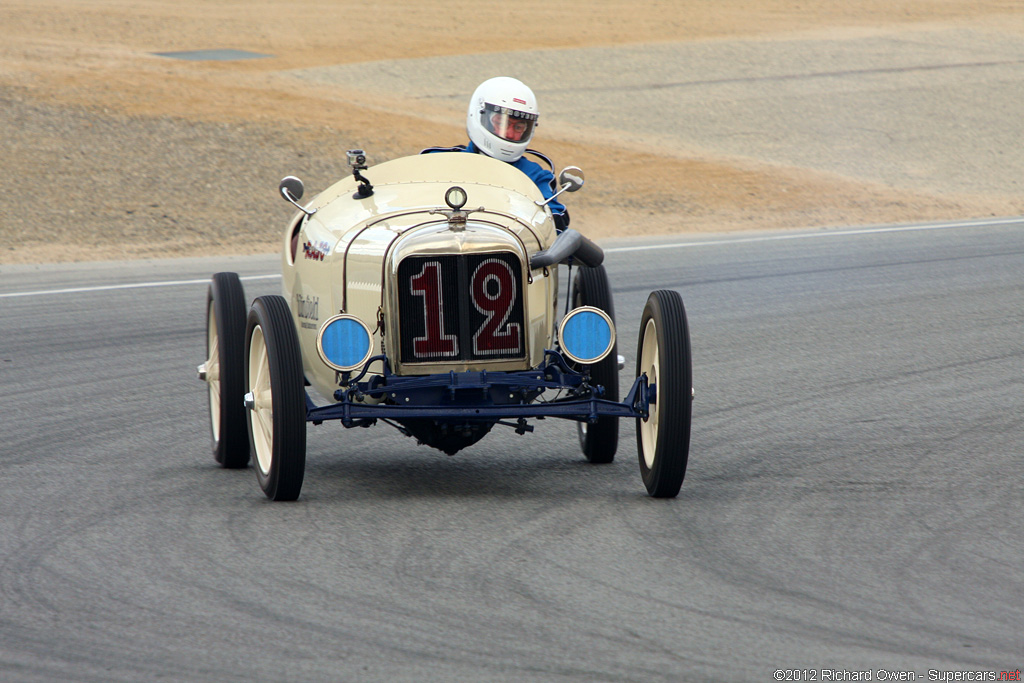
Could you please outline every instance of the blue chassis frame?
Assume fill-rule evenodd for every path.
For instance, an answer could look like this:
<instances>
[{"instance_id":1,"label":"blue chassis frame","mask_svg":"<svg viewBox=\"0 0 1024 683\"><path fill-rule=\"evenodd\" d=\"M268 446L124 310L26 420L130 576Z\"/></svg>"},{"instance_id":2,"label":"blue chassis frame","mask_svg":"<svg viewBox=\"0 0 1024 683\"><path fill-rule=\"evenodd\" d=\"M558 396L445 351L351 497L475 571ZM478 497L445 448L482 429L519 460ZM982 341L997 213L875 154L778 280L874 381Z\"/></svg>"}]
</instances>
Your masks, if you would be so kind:
<instances>
[{"instance_id":1,"label":"blue chassis frame","mask_svg":"<svg viewBox=\"0 0 1024 683\"><path fill-rule=\"evenodd\" d=\"M589 385L589 375L572 370L558 351L546 350L544 362L538 369L512 372L469 371L406 377L392 374L386 355L370 357L356 377L350 378L348 373L341 373L342 388L334 393L337 403L317 407L306 393L306 420L315 424L337 419L346 427L369 426L379 418L399 421L416 418L428 418L457 423L466 421L500 423L501 419L517 419L516 432L534 431L525 422L526 418L554 417L594 423L601 416L647 419L650 405L656 402L656 385L648 383L646 373L637 377L622 403L600 398L603 388ZM532 403L545 390L569 391L571 396L546 402ZM372 363L379 361L383 363L383 372L364 382L359 381L367 374ZM365 404L358 401L365 396L377 399L388 396L394 403Z\"/></svg>"}]
</instances>

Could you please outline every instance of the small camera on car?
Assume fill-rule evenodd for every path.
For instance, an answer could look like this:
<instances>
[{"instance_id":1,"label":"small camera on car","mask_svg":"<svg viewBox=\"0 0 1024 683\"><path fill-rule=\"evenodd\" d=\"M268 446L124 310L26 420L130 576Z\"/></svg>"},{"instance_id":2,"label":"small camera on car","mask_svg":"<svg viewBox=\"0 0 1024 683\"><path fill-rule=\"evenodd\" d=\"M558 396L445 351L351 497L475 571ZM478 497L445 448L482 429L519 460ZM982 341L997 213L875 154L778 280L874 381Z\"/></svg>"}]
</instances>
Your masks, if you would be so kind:
<instances>
[{"instance_id":1,"label":"small camera on car","mask_svg":"<svg viewBox=\"0 0 1024 683\"><path fill-rule=\"evenodd\" d=\"M353 150L347 150L347 156L349 165L354 168L365 168L366 159L365 152L361 149L355 149Z\"/></svg>"},{"instance_id":2,"label":"small camera on car","mask_svg":"<svg viewBox=\"0 0 1024 683\"><path fill-rule=\"evenodd\" d=\"M355 149L346 151L348 162L352 170L354 179L360 183L356 192L353 196L356 199L362 199L373 195L373 185L359 171L367 169L365 152L361 149Z\"/></svg>"}]
</instances>

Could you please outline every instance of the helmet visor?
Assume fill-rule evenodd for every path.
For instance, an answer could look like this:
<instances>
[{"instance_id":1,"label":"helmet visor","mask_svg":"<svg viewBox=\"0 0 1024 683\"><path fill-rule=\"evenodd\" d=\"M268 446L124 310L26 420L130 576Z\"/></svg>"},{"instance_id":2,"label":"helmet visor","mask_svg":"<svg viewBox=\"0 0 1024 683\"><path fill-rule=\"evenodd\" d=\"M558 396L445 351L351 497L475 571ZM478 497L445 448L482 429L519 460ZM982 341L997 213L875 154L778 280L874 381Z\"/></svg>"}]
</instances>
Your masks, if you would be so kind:
<instances>
[{"instance_id":1,"label":"helmet visor","mask_svg":"<svg viewBox=\"0 0 1024 683\"><path fill-rule=\"evenodd\" d=\"M537 115L512 109L498 105L486 104L481 113L483 127L487 130L505 141L518 143L530 141L537 119Z\"/></svg>"}]
</instances>

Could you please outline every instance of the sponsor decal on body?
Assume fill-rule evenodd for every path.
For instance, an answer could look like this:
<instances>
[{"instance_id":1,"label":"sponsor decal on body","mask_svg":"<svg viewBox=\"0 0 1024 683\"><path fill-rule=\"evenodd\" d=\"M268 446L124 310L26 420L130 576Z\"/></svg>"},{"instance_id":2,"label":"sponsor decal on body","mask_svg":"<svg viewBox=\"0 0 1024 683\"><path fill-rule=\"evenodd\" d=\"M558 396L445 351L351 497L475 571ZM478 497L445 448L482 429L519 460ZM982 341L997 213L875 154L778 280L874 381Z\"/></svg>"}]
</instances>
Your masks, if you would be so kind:
<instances>
[{"instance_id":1,"label":"sponsor decal on body","mask_svg":"<svg viewBox=\"0 0 1024 683\"><path fill-rule=\"evenodd\" d=\"M323 261L326 255L330 254L330 244L325 241L321 240L316 242L308 241L303 244L303 252L305 258L319 261Z\"/></svg>"},{"instance_id":2,"label":"sponsor decal on body","mask_svg":"<svg viewBox=\"0 0 1024 683\"><path fill-rule=\"evenodd\" d=\"M301 327L305 329L317 329L319 301L319 297L315 296L304 296L298 293L295 295L296 307L295 305L296 316L301 319L313 322L301 322Z\"/></svg>"}]
</instances>

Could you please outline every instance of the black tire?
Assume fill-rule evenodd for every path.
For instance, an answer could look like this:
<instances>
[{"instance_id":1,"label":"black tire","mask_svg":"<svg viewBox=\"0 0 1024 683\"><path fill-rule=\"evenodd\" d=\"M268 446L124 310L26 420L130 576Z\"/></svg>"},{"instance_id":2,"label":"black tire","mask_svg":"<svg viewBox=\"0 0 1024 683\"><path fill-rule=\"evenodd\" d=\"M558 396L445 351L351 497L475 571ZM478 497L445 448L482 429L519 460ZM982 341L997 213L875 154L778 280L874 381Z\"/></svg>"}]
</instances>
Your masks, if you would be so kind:
<instances>
[{"instance_id":1,"label":"black tire","mask_svg":"<svg viewBox=\"0 0 1024 683\"><path fill-rule=\"evenodd\" d=\"M656 386L656 402L651 405L648 420L637 419L637 447L641 475L649 494L654 497L676 497L681 487L687 467L691 424L692 392L692 366L690 340L686 314L682 299L678 293L670 290L657 290L650 294L642 315L637 353L637 376L644 372Z\"/></svg>"},{"instance_id":2,"label":"black tire","mask_svg":"<svg viewBox=\"0 0 1024 683\"><path fill-rule=\"evenodd\" d=\"M249 443L246 433L246 418L243 404L244 386L244 349L246 314L244 290L236 273L222 272L213 275L208 289L207 304L207 360L204 365L207 372L209 417L213 455L216 462L226 468L241 468L247 466L249 459Z\"/></svg>"},{"instance_id":3,"label":"black tire","mask_svg":"<svg viewBox=\"0 0 1024 683\"><path fill-rule=\"evenodd\" d=\"M304 476L306 441L306 403L301 355L298 339L290 311L284 298L279 296L263 296L254 300L248 318L246 334L245 388L253 397L252 406L246 411L250 446L260 487L269 498L276 501L296 500L300 493Z\"/></svg>"},{"instance_id":4,"label":"black tire","mask_svg":"<svg viewBox=\"0 0 1024 683\"><path fill-rule=\"evenodd\" d=\"M611 463L617 450L619 434L619 417L600 417L596 423L577 422L577 428L581 450L590 463ZM577 272L573 285L572 307L593 306L606 312L614 323L615 317L611 290L604 265L595 268L581 267ZM602 398L619 401L619 376L617 346L617 341L608 356L590 367L592 383L605 387L605 392Z\"/></svg>"}]
</instances>

